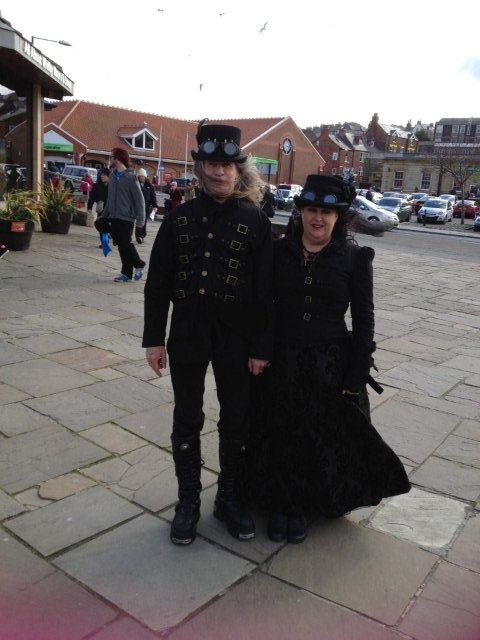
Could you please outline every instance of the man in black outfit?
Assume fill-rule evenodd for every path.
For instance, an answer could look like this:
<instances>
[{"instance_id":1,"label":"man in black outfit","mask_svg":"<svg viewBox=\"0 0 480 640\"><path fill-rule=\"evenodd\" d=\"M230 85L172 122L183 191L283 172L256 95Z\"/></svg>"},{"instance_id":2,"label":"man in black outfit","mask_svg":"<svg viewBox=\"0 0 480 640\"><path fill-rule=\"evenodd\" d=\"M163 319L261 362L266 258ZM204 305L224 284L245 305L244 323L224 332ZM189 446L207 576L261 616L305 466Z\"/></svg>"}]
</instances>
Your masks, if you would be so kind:
<instances>
[{"instance_id":1,"label":"man in black outfit","mask_svg":"<svg viewBox=\"0 0 480 640\"><path fill-rule=\"evenodd\" d=\"M153 246L145 292L145 328L143 342L150 366L157 373L167 365L165 334L170 301L173 309L168 345L172 383L175 399L172 440L174 461L179 487L179 497L170 537L174 544L190 544L194 539L200 514L201 468L200 435L204 423L203 403L204 381L208 365L212 363L220 406L219 434L220 440L220 472L214 515L225 523L231 535L241 540L254 538L255 528L253 520L237 499L236 486L245 452L245 441L248 434L251 374L258 375L268 365L272 348L272 244L269 221L257 206L262 196L260 179L256 170L241 153L239 129L230 126L201 124L197 132L198 152L192 151L201 190L198 197L179 206L164 220Z\"/></svg>"}]
</instances>

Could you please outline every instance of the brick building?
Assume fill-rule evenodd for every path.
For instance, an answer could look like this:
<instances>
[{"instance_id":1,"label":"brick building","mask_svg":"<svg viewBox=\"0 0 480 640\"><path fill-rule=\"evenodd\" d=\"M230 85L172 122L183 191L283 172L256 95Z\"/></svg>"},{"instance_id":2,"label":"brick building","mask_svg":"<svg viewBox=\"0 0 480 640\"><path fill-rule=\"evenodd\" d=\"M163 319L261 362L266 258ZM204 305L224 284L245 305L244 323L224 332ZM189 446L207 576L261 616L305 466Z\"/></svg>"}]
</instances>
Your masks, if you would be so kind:
<instances>
[{"instance_id":1,"label":"brick building","mask_svg":"<svg viewBox=\"0 0 480 640\"><path fill-rule=\"evenodd\" d=\"M44 141L45 162L53 162L62 167L66 164L77 164L89 166L109 165L111 149L116 146L124 148L128 151L134 164L144 167L151 176L161 171L163 178L191 176L193 166L190 151L196 147L196 122L78 100L56 103L55 108L45 112ZM264 179L274 184L281 182L303 183L307 174L322 172L325 162L321 156L292 118L288 117L258 118L234 120L215 120L242 128L243 150L251 154ZM22 163L27 134L25 124L19 123L5 135L9 161Z\"/></svg>"},{"instance_id":2,"label":"brick building","mask_svg":"<svg viewBox=\"0 0 480 640\"><path fill-rule=\"evenodd\" d=\"M364 171L364 165L368 152L368 148L365 143L364 138L364 134L362 130L348 129L345 127L338 129L329 125L322 125L320 134L313 144L325 160L324 172L328 174L337 175L342 175L344 170L352 170L358 180L362 179Z\"/></svg>"},{"instance_id":3,"label":"brick building","mask_svg":"<svg viewBox=\"0 0 480 640\"><path fill-rule=\"evenodd\" d=\"M417 151L417 146L418 142L411 125L407 128L396 125L387 125L380 123L378 113L375 113L372 118L368 126L366 133L366 141L368 146L382 152L394 153L399 152L412 153Z\"/></svg>"}]
</instances>

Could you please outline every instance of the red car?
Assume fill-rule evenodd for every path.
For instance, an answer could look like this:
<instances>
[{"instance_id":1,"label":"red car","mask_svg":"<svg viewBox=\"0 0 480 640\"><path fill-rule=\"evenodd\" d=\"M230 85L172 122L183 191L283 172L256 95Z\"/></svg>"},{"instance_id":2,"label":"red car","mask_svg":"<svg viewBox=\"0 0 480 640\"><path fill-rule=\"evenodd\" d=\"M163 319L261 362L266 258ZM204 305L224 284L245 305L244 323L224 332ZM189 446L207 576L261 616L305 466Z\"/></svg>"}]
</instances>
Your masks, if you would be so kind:
<instances>
[{"instance_id":1,"label":"red car","mask_svg":"<svg viewBox=\"0 0 480 640\"><path fill-rule=\"evenodd\" d=\"M479 212L480 214L480 206L476 204L476 202L472 200L464 200L465 214L465 218L470 218L474 219ZM461 217L462 207L462 201L460 200L454 205L453 212L453 217Z\"/></svg>"}]
</instances>

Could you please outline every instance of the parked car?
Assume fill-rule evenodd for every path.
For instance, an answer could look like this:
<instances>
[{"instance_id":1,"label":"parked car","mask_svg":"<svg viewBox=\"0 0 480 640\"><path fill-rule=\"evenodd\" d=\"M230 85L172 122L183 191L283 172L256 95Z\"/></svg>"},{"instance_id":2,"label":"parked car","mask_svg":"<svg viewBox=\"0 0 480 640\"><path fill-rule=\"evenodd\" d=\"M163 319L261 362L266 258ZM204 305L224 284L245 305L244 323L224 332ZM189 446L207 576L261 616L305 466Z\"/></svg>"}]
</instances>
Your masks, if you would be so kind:
<instances>
[{"instance_id":1,"label":"parked car","mask_svg":"<svg viewBox=\"0 0 480 640\"><path fill-rule=\"evenodd\" d=\"M465 208L465 218L475 218L478 213L480 213L480 208L474 200L464 200L463 205ZM462 202L460 199L453 208L453 217L461 217L462 207Z\"/></svg>"},{"instance_id":2,"label":"parked car","mask_svg":"<svg viewBox=\"0 0 480 640\"><path fill-rule=\"evenodd\" d=\"M372 202L379 204L378 203L381 198L382 200L383 194L381 193L376 191L372 191ZM368 189L357 189L357 195L364 197L366 197L366 192L367 194Z\"/></svg>"},{"instance_id":3,"label":"parked car","mask_svg":"<svg viewBox=\"0 0 480 640\"><path fill-rule=\"evenodd\" d=\"M370 221L378 221L383 222L386 226L386 230L396 227L399 223L399 219L397 215L380 207L374 203L361 196L357 196L352 203L352 209L363 218Z\"/></svg>"},{"instance_id":4,"label":"parked car","mask_svg":"<svg viewBox=\"0 0 480 640\"><path fill-rule=\"evenodd\" d=\"M97 181L97 169L88 167L73 165L66 165L62 174L61 175L61 181L64 187L69 189L72 191L80 191L80 184L83 178L86 174L90 175L94 183Z\"/></svg>"},{"instance_id":5,"label":"parked car","mask_svg":"<svg viewBox=\"0 0 480 640\"><path fill-rule=\"evenodd\" d=\"M400 198L388 197L384 197L377 203L379 207L383 208L396 214L401 222L406 221L410 221L410 218L413 211L412 206L404 200Z\"/></svg>"},{"instance_id":6,"label":"parked car","mask_svg":"<svg viewBox=\"0 0 480 640\"><path fill-rule=\"evenodd\" d=\"M476 231L480 231L480 214L478 215L477 215L474 221L473 230Z\"/></svg>"},{"instance_id":7,"label":"parked car","mask_svg":"<svg viewBox=\"0 0 480 640\"><path fill-rule=\"evenodd\" d=\"M418 213L417 218L417 222L438 222L442 224L453 220L453 207L451 202L449 201L438 198L432 198L425 201Z\"/></svg>"},{"instance_id":8,"label":"parked car","mask_svg":"<svg viewBox=\"0 0 480 640\"><path fill-rule=\"evenodd\" d=\"M284 183L277 185L277 189L282 190L293 191L295 195L296 194L299 194L302 190L302 186L297 184L282 184Z\"/></svg>"},{"instance_id":9,"label":"parked car","mask_svg":"<svg viewBox=\"0 0 480 640\"><path fill-rule=\"evenodd\" d=\"M451 201L453 206L456 202L456 196L451 194L441 194L439 197L439 198L444 200Z\"/></svg>"},{"instance_id":10,"label":"parked car","mask_svg":"<svg viewBox=\"0 0 480 640\"><path fill-rule=\"evenodd\" d=\"M276 193L274 194L275 200L275 205L277 209L285 209L288 204L293 203L293 199L294 195L298 195L293 191L289 190L278 187Z\"/></svg>"},{"instance_id":11,"label":"parked car","mask_svg":"<svg viewBox=\"0 0 480 640\"><path fill-rule=\"evenodd\" d=\"M403 194L400 192L392 191L394 192L385 192L383 193L383 197L387 197L404 198L404 194Z\"/></svg>"}]
</instances>

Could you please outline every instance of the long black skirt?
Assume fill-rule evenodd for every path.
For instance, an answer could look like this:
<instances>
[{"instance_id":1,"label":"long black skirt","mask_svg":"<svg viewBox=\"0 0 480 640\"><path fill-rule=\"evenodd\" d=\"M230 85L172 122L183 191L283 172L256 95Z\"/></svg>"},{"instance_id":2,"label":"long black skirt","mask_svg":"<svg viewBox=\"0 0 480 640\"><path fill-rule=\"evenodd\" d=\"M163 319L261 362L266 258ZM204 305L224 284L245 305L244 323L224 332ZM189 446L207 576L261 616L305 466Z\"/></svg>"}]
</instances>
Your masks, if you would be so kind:
<instances>
[{"instance_id":1,"label":"long black skirt","mask_svg":"<svg viewBox=\"0 0 480 640\"><path fill-rule=\"evenodd\" d=\"M409 492L410 484L401 461L372 426L367 405L350 400L341 394L341 384L348 361L348 343L340 343L323 346L305 347L277 345L275 363L255 379L254 386L250 435L247 443L245 472L240 483L240 493L245 502L267 512L291 513L300 511L305 514L338 517L356 508L379 504L382 498Z\"/></svg>"}]
</instances>

